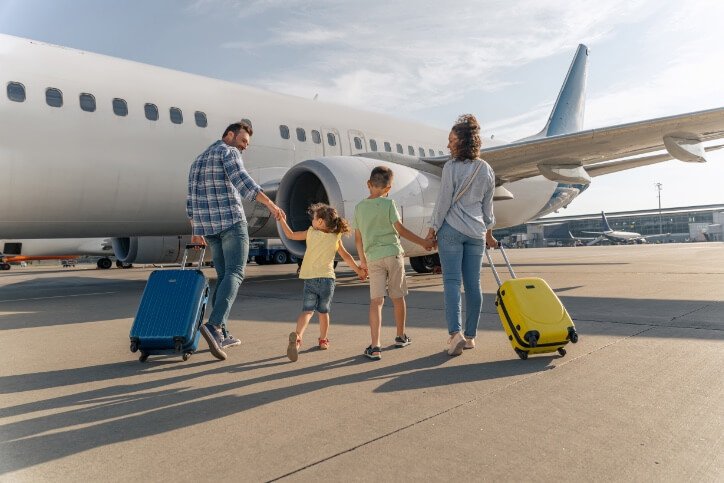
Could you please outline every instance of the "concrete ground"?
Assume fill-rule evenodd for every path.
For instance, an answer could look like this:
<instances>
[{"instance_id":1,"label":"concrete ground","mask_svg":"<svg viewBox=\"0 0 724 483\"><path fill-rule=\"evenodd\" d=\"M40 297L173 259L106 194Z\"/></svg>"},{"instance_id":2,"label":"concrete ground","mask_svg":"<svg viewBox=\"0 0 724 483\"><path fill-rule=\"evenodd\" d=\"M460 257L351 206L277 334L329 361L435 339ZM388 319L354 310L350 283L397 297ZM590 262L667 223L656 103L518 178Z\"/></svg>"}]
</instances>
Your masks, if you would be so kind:
<instances>
[{"instance_id":1,"label":"concrete ground","mask_svg":"<svg viewBox=\"0 0 724 483\"><path fill-rule=\"evenodd\" d=\"M408 331L414 343L404 349L385 348L381 362L367 361L360 353L369 344L367 287L341 266L333 307L330 351L316 351L317 321L311 324L298 363L285 358L286 341L301 306L301 283L294 275L294 266L251 266L231 314L230 329L244 341L223 363L212 358L205 345L190 359L152 357L144 364L129 352L128 333L150 268L102 271L87 266L14 269L0 274L0 481L76 480L81 481L175 480L288 481L330 480L623 481L724 481L724 243L508 250L519 276L541 276L555 289L574 318L581 340L565 356L541 355L519 361L505 337L492 302L495 283L487 267L483 269L485 299L477 348L453 359L443 352L447 338L443 318L441 277L409 274ZM391 346L394 335L390 306L384 310L384 342Z\"/></svg>"}]
</instances>

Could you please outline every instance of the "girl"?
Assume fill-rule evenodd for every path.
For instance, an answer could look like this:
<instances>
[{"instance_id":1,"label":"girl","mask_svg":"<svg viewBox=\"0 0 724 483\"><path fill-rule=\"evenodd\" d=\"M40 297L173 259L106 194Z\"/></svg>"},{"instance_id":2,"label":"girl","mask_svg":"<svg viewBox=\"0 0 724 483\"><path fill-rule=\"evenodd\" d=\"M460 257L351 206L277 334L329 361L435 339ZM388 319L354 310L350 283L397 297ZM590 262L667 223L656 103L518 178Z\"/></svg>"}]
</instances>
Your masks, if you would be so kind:
<instances>
[{"instance_id":1,"label":"girl","mask_svg":"<svg viewBox=\"0 0 724 483\"><path fill-rule=\"evenodd\" d=\"M286 236L292 240L306 240L306 250L299 275L304 281L302 312L297 319L296 331L290 333L287 355L292 362L297 361L303 335L315 311L319 313L320 333L318 341L319 349L325 350L329 348L328 330L329 326L329 311L335 286L334 259L337 253L357 274L362 281L366 278L366 272L360 268L341 243L341 236L351 231L348 222L339 216L335 208L320 203L312 205L309 209L309 213L312 218L312 224L308 230L295 232L291 230L284 215L279 222Z\"/></svg>"}]
</instances>

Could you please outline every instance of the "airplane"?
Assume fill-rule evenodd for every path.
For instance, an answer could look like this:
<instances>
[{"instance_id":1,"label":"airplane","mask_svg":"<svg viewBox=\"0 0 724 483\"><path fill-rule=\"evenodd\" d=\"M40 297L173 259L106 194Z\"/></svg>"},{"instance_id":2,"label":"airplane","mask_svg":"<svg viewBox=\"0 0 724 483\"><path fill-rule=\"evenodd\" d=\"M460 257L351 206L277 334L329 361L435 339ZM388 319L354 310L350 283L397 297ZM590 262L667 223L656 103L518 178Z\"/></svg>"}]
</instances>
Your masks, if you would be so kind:
<instances>
[{"instance_id":1,"label":"airplane","mask_svg":"<svg viewBox=\"0 0 724 483\"><path fill-rule=\"evenodd\" d=\"M605 239L617 244L640 244L647 243L648 239L665 237L670 235L670 233L664 234L647 235L645 236L635 232L631 232L614 230L610 226L603 210L601 212L601 220L603 231L599 232L584 231L581 233L588 234L597 235L597 237L586 244L590 245L594 245Z\"/></svg>"},{"instance_id":2,"label":"airplane","mask_svg":"<svg viewBox=\"0 0 724 483\"><path fill-rule=\"evenodd\" d=\"M112 253L112 247L110 239L95 238L93 239L35 239L13 240L0 240L0 270L9 270L12 263L18 263L26 261L55 260L72 260L84 256L101 256L97 263L98 268L105 269L111 268L112 264L110 257Z\"/></svg>"},{"instance_id":3,"label":"airplane","mask_svg":"<svg viewBox=\"0 0 724 483\"><path fill-rule=\"evenodd\" d=\"M260 89L6 35L0 35L0 78L6 89L0 100L0 235L15 238L110 237L116 257L124 263L173 263L191 230L185 212L188 168L195 157L220 137L225 126L241 118L251 121L255 134L243 160L248 171L285 212L293 230L305 230L311 223L305 211L311 202L325 202L335 206L343 217L351 218L355 204L368 195L364 180L375 165L387 165L396 172L390 197L396 201L405 226L420 235L426 235L440 186L442 167L450 159L446 152L448 130L324 102L268 92ZM487 138L480 154L496 172L495 212L497 228L515 226L567 206L600 175L673 159L695 163L704 162L708 144L724 136L724 107L597 129L582 130L589 49L579 44L546 125L539 133L509 144ZM244 203L251 238L280 238L294 256L304 256L304 244L287 239L263 205L253 202ZM429 271L429 253L403 239L403 247L415 271ZM354 240L345 237L346 248L355 254Z\"/></svg>"}]
</instances>

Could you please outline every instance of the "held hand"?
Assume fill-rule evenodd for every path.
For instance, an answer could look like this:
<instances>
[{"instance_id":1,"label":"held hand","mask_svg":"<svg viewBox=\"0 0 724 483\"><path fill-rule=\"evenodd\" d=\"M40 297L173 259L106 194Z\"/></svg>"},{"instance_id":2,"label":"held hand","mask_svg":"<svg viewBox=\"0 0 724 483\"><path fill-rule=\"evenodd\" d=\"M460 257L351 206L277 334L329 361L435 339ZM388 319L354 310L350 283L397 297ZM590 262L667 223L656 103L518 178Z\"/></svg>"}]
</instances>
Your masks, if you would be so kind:
<instances>
[{"instance_id":1,"label":"held hand","mask_svg":"<svg viewBox=\"0 0 724 483\"><path fill-rule=\"evenodd\" d=\"M359 267L358 266L355 270L355 271L357 274L360 281L362 281L366 280L367 276L367 271Z\"/></svg>"},{"instance_id":2,"label":"held hand","mask_svg":"<svg viewBox=\"0 0 724 483\"><path fill-rule=\"evenodd\" d=\"M435 239L436 237L436 233L434 229L433 228L429 228L428 233L426 237L426 239Z\"/></svg>"},{"instance_id":3,"label":"held hand","mask_svg":"<svg viewBox=\"0 0 724 483\"><path fill-rule=\"evenodd\" d=\"M423 244L421 246L427 250L427 251L431 251L435 246L435 240L433 239L425 239Z\"/></svg>"},{"instance_id":4,"label":"held hand","mask_svg":"<svg viewBox=\"0 0 724 483\"><path fill-rule=\"evenodd\" d=\"M203 236L195 235L194 234L191 238L191 244L196 244L204 246L208 246ZM200 248L194 248L198 250Z\"/></svg>"}]
</instances>

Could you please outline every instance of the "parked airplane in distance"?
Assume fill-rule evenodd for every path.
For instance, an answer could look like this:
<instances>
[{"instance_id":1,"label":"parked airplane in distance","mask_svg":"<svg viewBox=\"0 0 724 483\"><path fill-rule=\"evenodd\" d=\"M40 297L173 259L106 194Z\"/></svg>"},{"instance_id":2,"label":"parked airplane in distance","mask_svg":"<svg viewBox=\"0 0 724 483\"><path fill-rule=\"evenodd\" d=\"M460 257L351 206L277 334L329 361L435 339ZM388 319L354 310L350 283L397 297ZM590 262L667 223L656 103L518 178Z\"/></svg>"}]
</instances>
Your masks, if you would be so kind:
<instances>
[{"instance_id":1,"label":"parked airplane in distance","mask_svg":"<svg viewBox=\"0 0 724 483\"><path fill-rule=\"evenodd\" d=\"M97 263L98 268L108 269L113 265L110 256L112 256L112 248L110 239L94 238L96 239L35 239L13 240L0 240L0 270L9 270L12 263L17 263L27 261L54 260L67 260L76 259L81 256L101 256Z\"/></svg>"},{"instance_id":2,"label":"parked airplane in distance","mask_svg":"<svg viewBox=\"0 0 724 483\"><path fill-rule=\"evenodd\" d=\"M188 168L195 157L220 136L227 125L243 117L252 123L255 133L243 159L249 172L287 214L292 230L304 230L311 224L306 211L311 202L326 202L336 207L342 216L351 218L355 205L369 194L364 182L375 165L387 165L396 172L390 197L396 201L406 226L419 235L426 235L438 193L449 131L383 115L317 101L273 93L236 84L0 34L0 83L6 87L0 98L0 235L14 238L111 237L115 256L124 263L175 263L191 231L185 212ZM566 206L590 185L593 177L675 158L687 162L703 162L711 141L724 137L724 108L715 109L583 131L588 47L579 45L547 123L538 134L509 144L486 139L480 154L496 172L495 214L498 228L521 224ZM305 245L285 238L264 206L254 202L244 204L251 238L281 238L292 255L303 256ZM416 271L428 271L426 251L403 240L403 247ZM345 246L354 254L354 242L346 236ZM38 142L38 126L53 126L43 130L42 142Z\"/></svg>"},{"instance_id":3,"label":"parked airplane in distance","mask_svg":"<svg viewBox=\"0 0 724 483\"><path fill-rule=\"evenodd\" d=\"M586 243L589 245L593 245L599 243L603 240L608 240L617 244L640 244L647 243L648 239L665 237L670 235L670 233L662 234L648 235L644 236L639 233L615 230L613 230L609 224L604 212L603 210L601 213L602 232L595 232L583 231L582 233L594 235L598 237Z\"/></svg>"}]
</instances>

